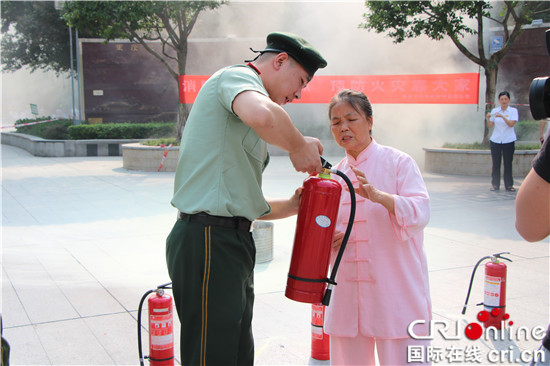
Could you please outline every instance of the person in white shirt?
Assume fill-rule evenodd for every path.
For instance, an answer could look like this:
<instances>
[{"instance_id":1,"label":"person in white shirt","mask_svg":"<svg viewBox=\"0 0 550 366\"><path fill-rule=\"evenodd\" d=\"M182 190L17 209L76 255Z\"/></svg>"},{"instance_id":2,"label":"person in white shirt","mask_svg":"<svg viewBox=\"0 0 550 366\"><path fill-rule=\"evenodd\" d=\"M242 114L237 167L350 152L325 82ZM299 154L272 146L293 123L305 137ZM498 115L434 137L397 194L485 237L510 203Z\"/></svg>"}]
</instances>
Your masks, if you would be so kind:
<instances>
[{"instance_id":1,"label":"person in white shirt","mask_svg":"<svg viewBox=\"0 0 550 366\"><path fill-rule=\"evenodd\" d=\"M497 191L500 189L501 165L501 160L503 160L504 169L503 174L505 189L512 192L517 191L513 186L512 164L515 147L515 142L517 139L514 127L518 120L518 113L517 109L509 106L510 100L510 95L508 91L504 91L499 94L499 99L500 107L494 108L491 112L487 114L486 119L488 128L494 128L493 132L490 139L490 144L492 160L492 184L491 191Z\"/></svg>"}]
</instances>

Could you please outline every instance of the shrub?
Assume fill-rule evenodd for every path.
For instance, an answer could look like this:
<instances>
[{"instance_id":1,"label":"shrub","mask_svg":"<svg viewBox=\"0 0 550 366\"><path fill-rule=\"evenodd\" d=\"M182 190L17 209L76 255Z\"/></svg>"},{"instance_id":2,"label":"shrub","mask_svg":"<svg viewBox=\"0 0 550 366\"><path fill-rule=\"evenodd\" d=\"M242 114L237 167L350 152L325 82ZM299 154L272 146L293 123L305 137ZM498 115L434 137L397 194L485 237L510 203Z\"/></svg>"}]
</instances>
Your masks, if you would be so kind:
<instances>
[{"instance_id":1,"label":"shrub","mask_svg":"<svg viewBox=\"0 0 550 366\"><path fill-rule=\"evenodd\" d=\"M539 137L540 122L532 120L523 120L517 122L514 126L518 142L514 145L516 150L533 150L540 149L540 144L538 143ZM444 143L442 147L446 148L487 150L491 148L488 142L486 145L478 142L472 143ZM538 142L529 143L529 141L536 141Z\"/></svg>"},{"instance_id":2,"label":"shrub","mask_svg":"<svg viewBox=\"0 0 550 366\"><path fill-rule=\"evenodd\" d=\"M16 133L22 133L27 134L39 137L46 139L67 139L67 128L73 124L72 120L57 120L55 121L47 122L28 126L24 126L16 127ZM41 117L36 119L23 119L17 120L15 124L22 124L48 120L52 117Z\"/></svg>"},{"instance_id":3,"label":"shrub","mask_svg":"<svg viewBox=\"0 0 550 366\"><path fill-rule=\"evenodd\" d=\"M463 149L478 150L488 150L489 148L489 144L485 145L481 143L477 142L473 143L445 143L443 144L443 148Z\"/></svg>"},{"instance_id":4,"label":"shrub","mask_svg":"<svg viewBox=\"0 0 550 366\"><path fill-rule=\"evenodd\" d=\"M517 143L515 145L515 150L539 150L541 147L540 143Z\"/></svg>"},{"instance_id":5,"label":"shrub","mask_svg":"<svg viewBox=\"0 0 550 366\"><path fill-rule=\"evenodd\" d=\"M134 139L157 138L174 136L176 133L176 122L168 123L125 123L97 124L91 125L85 124L68 127L68 133L69 139L77 140L90 139Z\"/></svg>"},{"instance_id":6,"label":"shrub","mask_svg":"<svg viewBox=\"0 0 550 366\"><path fill-rule=\"evenodd\" d=\"M463 149L470 150L490 150L490 144L485 145L481 143L477 142L475 143L444 143L443 148ZM515 146L515 150L537 150L541 147L539 143L518 143L516 142Z\"/></svg>"},{"instance_id":7,"label":"shrub","mask_svg":"<svg viewBox=\"0 0 550 366\"><path fill-rule=\"evenodd\" d=\"M176 138L160 138L162 139L158 139L142 141L140 143L146 146L160 146L164 144L166 146L172 144L172 146L178 146L180 145L180 141L176 141Z\"/></svg>"},{"instance_id":8,"label":"shrub","mask_svg":"<svg viewBox=\"0 0 550 366\"><path fill-rule=\"evenodd\" d=\"M72 120L57 120L34 125L17 127L15 132L23 133L47 139L53 139L62 140L66 139L77 140L102 139L135 139L164 138L176 136L176 122L170 122L130 123L116 123L96 124L92 125L88 124L74 125ZM16 125L52 119L49 117L42 117L35 119L23 119L16 121Z\"/></svg>"},{"instance_id":9,"label":"shrub","mask_svg":"<svg viewBox=\"0 0 550 366\"><path fill-rule=\"evenodd\" d=\"M523 120L518 122L514 125L515 129L518 140L527 141L539 141L539 130L540 122L532 120Z\"/></svg>"},{"instance_id":10,"label":"shrub","mask_svg":"<svg viewBox=\"0 0 550 366\"><path fill-rule=\"evenodd\" d=\"M68 126L67 126L63 124L53 124L55 125L44 126L43 132L43 136L41 136L45 139L54 140L63 140L67 139L68 133Z\"/></svg>"}]
</instances>

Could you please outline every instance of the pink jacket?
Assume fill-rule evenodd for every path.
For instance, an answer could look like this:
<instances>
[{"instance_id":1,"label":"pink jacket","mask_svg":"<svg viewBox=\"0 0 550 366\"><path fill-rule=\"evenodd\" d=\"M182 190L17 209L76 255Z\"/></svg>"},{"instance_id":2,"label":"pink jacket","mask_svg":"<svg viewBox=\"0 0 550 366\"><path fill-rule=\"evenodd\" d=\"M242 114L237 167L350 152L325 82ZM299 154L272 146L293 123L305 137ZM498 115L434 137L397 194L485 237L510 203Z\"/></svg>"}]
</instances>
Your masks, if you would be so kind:
<instances>
[{"instance_id":1,"label":"pink jacket","mask_svg":"<svg viewBox=\"0 0 550 366\"><path fill-rule=\"evenodd\" d=\"M362 335L389 339L408 337L407 328L412 321L422 319L428 322L431 318L431 304L426 256L423 247L423 229L428 224L430 212L428 193L417 165L410 156L393 148L379 145L373 139L368 147L355 159L349 155L335 167L343 171L357 187L357 179L350 167L350 163L365 172L367 180L378 189L394 195L395 203L395 215L391 214L381 205L357 195L357 205L354 225L338 271L330 305L328 306L325 322L325 331L329 334L344 337L354 337L359 331ZM350 206L350 194L343 190L336 229L344 233L349 220ZM426 334L427 327L417 325L414 329L416 334ZM333 264L338 250L333 250L331 263Z\"/></svg>"}]
</instances>

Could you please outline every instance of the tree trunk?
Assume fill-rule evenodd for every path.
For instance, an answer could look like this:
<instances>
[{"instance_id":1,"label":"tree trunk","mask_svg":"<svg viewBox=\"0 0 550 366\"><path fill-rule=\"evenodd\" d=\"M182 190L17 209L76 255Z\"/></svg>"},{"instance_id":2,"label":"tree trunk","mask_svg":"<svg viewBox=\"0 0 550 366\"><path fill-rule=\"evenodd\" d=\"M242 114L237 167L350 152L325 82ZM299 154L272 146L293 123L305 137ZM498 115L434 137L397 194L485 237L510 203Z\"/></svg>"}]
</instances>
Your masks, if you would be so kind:
<instances>
[{"instance_id":1,"label":"tree trunk","mask_svg":"<svg viewBox=\"0 0 550 366\"><path fill-rule=\"evenodd\" d=\"M176 141L180 141L182 137L183 131L185 127L189 113L188 109L186 104L180 104L182 103L178 104L177 125L177 130Z\"/></svg>"},{"instance_id":2,"label":"tree trunk","mask_svg":"<svg viewBox=\"0 0 550 366\"><path fill-rule=\"evenodd\" d=\"M498 72L498 65L493 66L484 66L486 79L485 105L485 112L483 118L484 130L482 144L487 145L489 144L489 130L487 126L486 120L486 116L491 110L495 101L496 89L497 78Z\"/></svg>"}]
</instances>

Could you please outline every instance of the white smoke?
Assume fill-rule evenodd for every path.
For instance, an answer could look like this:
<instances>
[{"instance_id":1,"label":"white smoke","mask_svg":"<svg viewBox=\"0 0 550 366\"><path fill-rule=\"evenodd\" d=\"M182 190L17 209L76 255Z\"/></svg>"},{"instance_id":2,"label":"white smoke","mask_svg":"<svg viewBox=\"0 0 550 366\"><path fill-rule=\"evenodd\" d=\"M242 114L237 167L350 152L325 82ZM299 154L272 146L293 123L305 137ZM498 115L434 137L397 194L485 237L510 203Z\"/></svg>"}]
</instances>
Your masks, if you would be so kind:
<instances>
[{"instance_id":1,"label":"white smoke","mask_svg":"<svg viewBox=\"0 0 550 366\"><path fill-rule=\"evenodd\" d=\"M448 37L441 41L434 41L425 36L407 40L399 44L394 44L392 39L384 35L358 28L367 9L363 2L314 2L310 1L288 2L264 2L236 1L222 7L213 12L204 14L192 35L216 37L230 34L235 38L246 38L251 40L249 46L259 50L265 46L265 36L271 31L287 31L301 35L315 46L328 61L328 67L318 70L317 75L390 75L413 74L464 73L480 72L478 66L463 56ZM395 147L412 155L422 167L424 156L423 147L439 147L446 142L480 142L483 136L483 118L484 74L480 79L481 86L479 91L481 106L473 105L429 104L373 104L374 124L373 136L380 143ZM327 105L290 105L285 107L298 127L305 133L314 135L313 131L319 131L318 136L325 137L328 133ZM230 59L237 64L250 55L245 49L235 49ZM312 122L316 124L317 129L311 127Z\"/></svg>"},{"instance_id":2,"label":"white smoke","mask_svg":"<svg viewBox=\"0 0 550 366\"><path fill-rule=\"evenodd\" d=\"M30 104L35 104L38 109L38 117L49 116L55 118L69 118L72 114L72 109L71 86L70 79L65 76L57 77L53 71L46 72L39 70L32 73L26 68L13 72L2 72L2 125L13 125L18 119L32 118L37 117L31 113ZM75 105L76 114L78 115L78 105ZM77 98L75 95L75 104L77 104Z\"/></svg>"},{"instance_id":3,"label":"white smoke","mask_svg":"<svg viewBox=\"0 0 550 366\"><path fill-rule=\"evenodd\" d=\"M434 41L422 36L396 45L390 37L358 28L367 9L362 1L345 2L327 1L233 1L215 10L202 12L189 40L199 42L211 39L226 40L232 47L213 52L200 52L200 45L195 44L196 55L189 53L187 74L200 74L211 73L227 64L240 63L255 56L247 48L262 49L265 45L265 36L273 31L286 31L301 35L314 45L328 61L328 66L318 71L316 75L389 75L412 74L463 73L479 72L478 66L461 54L448 38L441 41ZM475 105L415 104L373 104L375 128L372 134L378 142L395 147L412 155L422 167L423 163L423 147L437 147L446 142L472 142L481 141L483 130L483 108ZM48 115L60 113L71 114L72 110L70 81L65 78L56 79L54 73L42 73L38 71L33 74L23 71L3 75L2 112L3 124L12 123L18 118L30 116L30 102L38 105L40 114ZM298 127L310 134L329 138L328 129L327 105L291 105L286 107ZM484 74L480 79L480 99L483 103L484 89Z\"/></svg>"}]
</instances>

